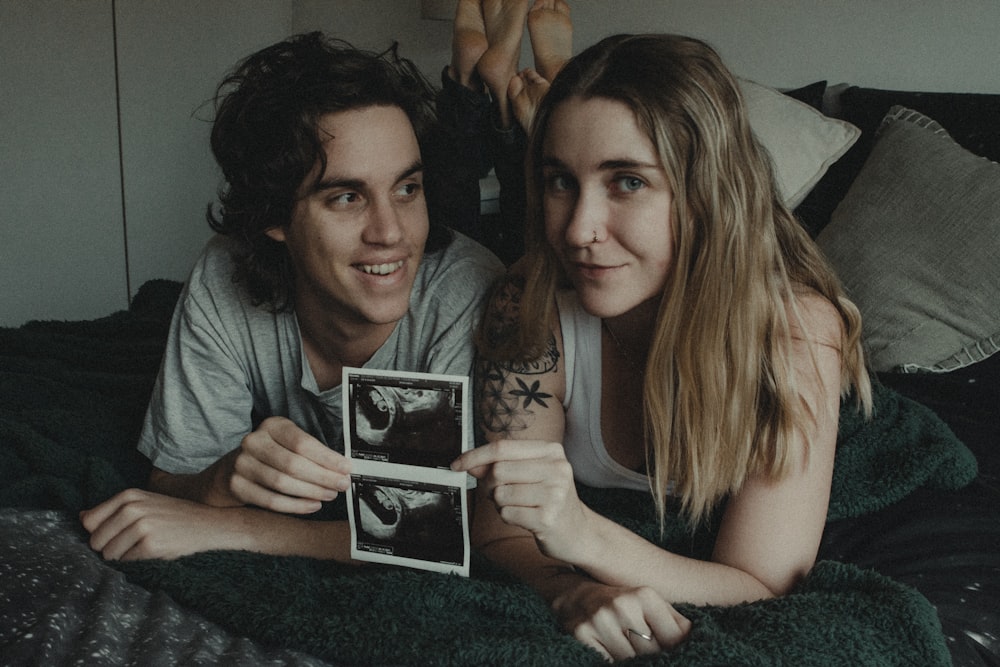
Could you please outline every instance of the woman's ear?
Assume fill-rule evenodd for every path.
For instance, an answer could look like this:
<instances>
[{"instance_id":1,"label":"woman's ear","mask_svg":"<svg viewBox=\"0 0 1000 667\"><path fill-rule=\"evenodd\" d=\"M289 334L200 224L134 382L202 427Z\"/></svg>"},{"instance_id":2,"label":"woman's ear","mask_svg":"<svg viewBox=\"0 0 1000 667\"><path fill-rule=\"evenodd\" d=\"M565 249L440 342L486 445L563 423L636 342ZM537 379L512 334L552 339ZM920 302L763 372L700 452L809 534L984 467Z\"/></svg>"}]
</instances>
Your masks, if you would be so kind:
<instances>
[{"instance_id":1,"label":"woman's ear","mask_svg":"<svg viewBox=\"0 0 1000 667\"><path fill-rule=\"evenodd\" d=\"M285 231L284 227L280 226L276 226L265 230L265 234L270 238L275 241L284 243L286 239Z\"/></svg>"}]
</instances>

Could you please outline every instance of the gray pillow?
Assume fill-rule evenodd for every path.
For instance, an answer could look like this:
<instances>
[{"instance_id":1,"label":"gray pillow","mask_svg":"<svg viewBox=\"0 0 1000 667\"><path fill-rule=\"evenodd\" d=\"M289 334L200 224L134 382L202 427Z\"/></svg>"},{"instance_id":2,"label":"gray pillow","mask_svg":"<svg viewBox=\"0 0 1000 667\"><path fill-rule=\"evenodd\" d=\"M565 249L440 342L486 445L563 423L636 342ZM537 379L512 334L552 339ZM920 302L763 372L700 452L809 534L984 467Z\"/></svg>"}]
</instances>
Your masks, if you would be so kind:
<instances>
[{"instance_id":1,"label":"gray pillow","mask_svg":"<svg viewBox=\"0 0 1000 667\"><path fill-rule=\"evenodd\" d=\"M959 146L938 123L913 110L895 105L884 118L871 153L842 202L817 240L861 311L864 323L864 337L871 367L877 371L947 371L977 362L1000 350L1000 166Z\"/></svg>"}]
</instances>

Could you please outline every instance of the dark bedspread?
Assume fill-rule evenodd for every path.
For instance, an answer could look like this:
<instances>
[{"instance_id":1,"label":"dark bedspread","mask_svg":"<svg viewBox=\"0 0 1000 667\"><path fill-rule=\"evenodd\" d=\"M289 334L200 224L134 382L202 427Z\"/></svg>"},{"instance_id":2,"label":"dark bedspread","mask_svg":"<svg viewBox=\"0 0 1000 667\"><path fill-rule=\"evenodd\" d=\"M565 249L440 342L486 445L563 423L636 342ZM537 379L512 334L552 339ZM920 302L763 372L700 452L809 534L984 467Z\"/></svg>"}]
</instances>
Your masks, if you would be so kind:
<instances>
[{"instance_id":1,"label":"dark bedspread","mask_svg":"<svg viewBox=\"0 0 1000 667\"><path fill-rule=\"evenodd\" d=\"M246 664L590 664L599 657L558 630L542 600L477 557L470 578L375 566L360 568L298 558L281 558L241 552L210 552L171 561L107 565L88 549L74 514L126 487L144 483L149 465L133 448L165 338L167 322L179 285L156 280L144 286L130 310L91 322L37 323L0 331L0 508L0 609L0 654L5 664L53 664L91 655L93 664L150 663L158 652L164 664L233 663ZM678 665L869 665L1000 664L997 646L1000 523L993 514L999 497L994 458L977 478L973 455L933 413L894 390L881 386L877 392L878 416L864 425L850 409L844 412L830 520L817 567L793 593L778 599L727 608L683 606L695 624L689 641L670 654L635 662ZM631 492L581 489L581 496L595 508L655 541L661 540L647 500ZM692 535L672 521L661 542L680 552L703 556L711 546L711 530Z\"/></svg>"}]
</instances>

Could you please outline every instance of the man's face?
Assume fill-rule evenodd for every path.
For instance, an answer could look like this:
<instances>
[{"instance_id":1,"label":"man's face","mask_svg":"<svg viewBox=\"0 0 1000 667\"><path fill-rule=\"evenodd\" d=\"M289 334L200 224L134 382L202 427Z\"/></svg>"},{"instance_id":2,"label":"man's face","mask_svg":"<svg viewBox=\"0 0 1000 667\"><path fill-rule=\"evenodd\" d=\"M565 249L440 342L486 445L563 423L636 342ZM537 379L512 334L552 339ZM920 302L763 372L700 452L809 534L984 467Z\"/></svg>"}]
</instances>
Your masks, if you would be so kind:
<instances>
[{"instance_id":1,"label":"man's face","mask_svg":"<svg viewBox=\"0 0 1000 667\"><path fill-rule=\"evenodd\" d=\"M289 226L270 229L267 235L286 244L296 274L295 305L301 315L308 312L334 319L342 326L393 324L407 312L412 287L428 233L428 218L422 184L423 174L418 144L411 123L401 108L390 106L376 106L325 115L320 122L320 137L324 144L328 166L315 188L315 172L304 181Z\"/></svg>"}]
</instances>

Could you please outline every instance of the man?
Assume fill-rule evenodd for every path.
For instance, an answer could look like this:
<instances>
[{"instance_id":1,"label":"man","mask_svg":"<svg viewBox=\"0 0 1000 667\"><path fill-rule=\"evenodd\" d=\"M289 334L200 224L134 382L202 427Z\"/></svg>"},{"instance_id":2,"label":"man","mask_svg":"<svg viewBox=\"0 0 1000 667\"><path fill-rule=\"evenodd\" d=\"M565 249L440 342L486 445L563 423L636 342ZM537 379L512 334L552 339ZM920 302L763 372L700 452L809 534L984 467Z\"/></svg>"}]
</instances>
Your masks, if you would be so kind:
<instances>
[{"instance_id":1,"label":"man","mask_svg":"<svg viewBox=\"0 0 1000 667\"><path fill-rule=\"evenodd\" d=\"M470 332L478 318L481 296L503 267L493 255L470 240L429 221L420 144L434 129L432 93L410 64L391 53L377 56L311 34L289 39L250 56L221 84L211 146L225 178L219 213L209 212L210 223L217 232L191 273L175 313L161 371L153 392L138 448L153 461L148 491L131 489L80 515L95 548L107 559L170 558L208 549L238 549L348 560L348 522L307 518L348 488L350 465L342 452L341 371L347 366L458 374L470 374L473 354Z\"/></svg>"}]
</instances>

